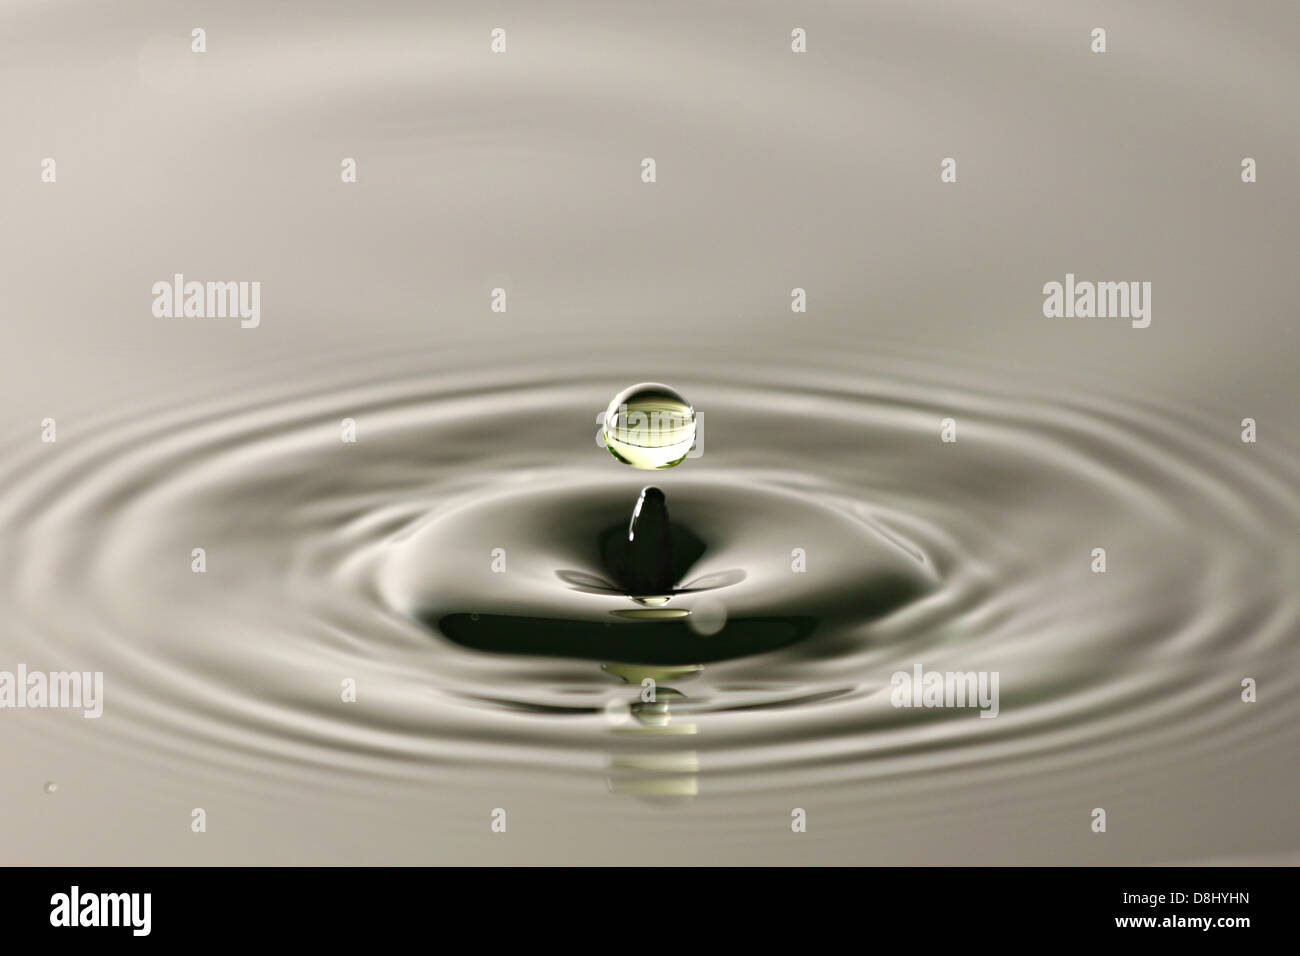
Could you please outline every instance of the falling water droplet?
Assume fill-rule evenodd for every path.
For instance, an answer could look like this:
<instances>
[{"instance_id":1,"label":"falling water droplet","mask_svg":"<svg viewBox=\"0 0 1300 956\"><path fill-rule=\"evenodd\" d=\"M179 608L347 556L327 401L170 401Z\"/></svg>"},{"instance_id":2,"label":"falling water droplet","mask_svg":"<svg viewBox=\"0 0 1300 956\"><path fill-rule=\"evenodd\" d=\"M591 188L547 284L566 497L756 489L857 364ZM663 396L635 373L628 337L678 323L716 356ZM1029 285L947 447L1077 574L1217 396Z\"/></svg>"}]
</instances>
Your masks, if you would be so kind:
<instances>
[{"instance_id":1,"label":"falling water droplet","mask_svg":"<svg viewBox=\"0 0 1300 956\"><path fill-rule=\"evenodd\" d=\"M44 792L48 794L53 793L58 789L58 784L52 781L47 781L44 785Z\"/></svg>"},{"instance_id":2,"label":"falling water droplet","mask_svg":"<svg viewBox=\"0 0 1300 956\"><path fill-rule=\"evenodd\" d=\"M678 465L692 449L696 433L696 416L694 410L680 393L665 385L657 383L643 383L627 388L613 398L606 410L604 432L605 446L616 460L640 469L660 469Z\"/></svg>"}]
</instances>

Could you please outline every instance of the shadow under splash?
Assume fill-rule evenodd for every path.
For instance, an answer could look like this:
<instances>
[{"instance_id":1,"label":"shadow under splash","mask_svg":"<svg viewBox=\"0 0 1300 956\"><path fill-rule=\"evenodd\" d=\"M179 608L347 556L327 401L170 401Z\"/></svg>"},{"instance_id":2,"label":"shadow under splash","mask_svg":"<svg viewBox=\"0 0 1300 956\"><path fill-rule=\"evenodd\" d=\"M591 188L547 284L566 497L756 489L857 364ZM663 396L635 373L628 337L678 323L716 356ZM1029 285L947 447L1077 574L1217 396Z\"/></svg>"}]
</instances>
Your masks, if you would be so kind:
<instances>
[{"instance_id":1,"label":"shadow under splash","mask_svg":"<svg viewBox=\"0 0 1300 956\"><path fill-rule=\"evenodd\" d=\"M826 561L839 560L832 575L774 574L769 563L757 579L742 567L713 564L691 575L712 548L687 522L669 520L667 497L658 487L646 486L633 506L630 520L602 520L595 526L576 521L557 521L558 529L570 528L574 563L588 568L557 568L552 572L574 601L540 601L535 612L481 613L472 606L425 606L414 615L427 627L457 645L477 652L659 666L700 665L783 650L815 636L827 637L893 611L925 591L927 580L914 563L879 545L861 562L859 575L847 570L844 557L873 544L866 536L852 538L838 521L829 527L839 546ZM768 556L732 545L725 555L762 567ZM627 606L609 608L610 597ZM604 599L599 604L580 594Z\"/></svg>"},{"instance_id":2,"label":"shadow under splash","mask_svg":"<svg viewBox=\"0 0 1300 956\"><path fill-rule=\"evenodd\" d=\"M453 613L434 621L425 621L454 643L472 650L495 653L569 658L666 666L709 663L777 650L802 641L812 633L817 623L814 617L754 617L728 620L719 632L706 637L691 628L685 620L643 620L598 622L508 615Z\"/></svg>"}]
</instances>

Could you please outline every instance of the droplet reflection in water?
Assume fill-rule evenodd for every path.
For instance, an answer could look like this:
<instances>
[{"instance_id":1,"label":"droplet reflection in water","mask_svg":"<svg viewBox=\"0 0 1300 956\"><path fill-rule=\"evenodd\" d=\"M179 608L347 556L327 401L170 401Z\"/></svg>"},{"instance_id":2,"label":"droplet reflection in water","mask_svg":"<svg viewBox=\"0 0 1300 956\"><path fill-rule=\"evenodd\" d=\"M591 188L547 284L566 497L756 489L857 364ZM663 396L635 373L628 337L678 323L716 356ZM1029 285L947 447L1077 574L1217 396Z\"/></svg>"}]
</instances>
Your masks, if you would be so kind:
<instances>
[{"instance_id":1,"label":"droplet reflection in water","mask_svg":"<svg viewBox=\"0 0 1300 956\"><path fill-rule=\"evenodd\" d=\"M643 383L627 388L613 398L606 410L604 433L605 444L611 455L621 462L642 469L657 469L673 467L681 462L692 449L696 432L696 418L694 410L681 394L668 386L657 383Z\"/></svg>"}]
</instances>

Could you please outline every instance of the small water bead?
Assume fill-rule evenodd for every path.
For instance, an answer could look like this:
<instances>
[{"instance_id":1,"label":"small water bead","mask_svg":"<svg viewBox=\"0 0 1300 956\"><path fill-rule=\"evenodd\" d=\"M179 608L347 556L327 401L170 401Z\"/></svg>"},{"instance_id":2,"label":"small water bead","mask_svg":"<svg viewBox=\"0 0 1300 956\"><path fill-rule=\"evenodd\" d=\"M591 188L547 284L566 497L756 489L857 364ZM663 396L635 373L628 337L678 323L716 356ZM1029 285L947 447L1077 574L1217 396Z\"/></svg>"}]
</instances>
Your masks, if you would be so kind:
<instances>
[{"instance_id":1,"label":"small water bead","mask_svg":"<svg viewBox=\"0 0 1300 956\"><path fill-rule=\"evenodd\" d=\"M605 446L613 457L625 464L641 469L658 469L672 467L680 463L692 449L696 435L696 416L694 410L682 395L668 386L657 383L643 383L627 388L613 398L606 410L604 432Z\"/></svg>"},{"instance_id":2,"label":"small water bead","mask_svg":"<svg viewBox=\"0 0 1300 956\"><path fill-rule=\"evenodd\" d=\"M725 604L716 598L704 597L695 603L687 623L694 632L703 636L711 636L722 630L726 626L727 616Z\"/></svg>"},{"instance_id":3,"label":"small water bead","mask_svg":"<svg viewBox=\"0 0 1300 956\"><path fill-rule=\"evenodd\" d=\"M56 792L58 787L57 783L53 781L47 781L44 785L44 793L49 794Z\"/></svg>"},{"instance_id":4,"label":"small water bead","mask_svg":"<svg viewBox=\"0 0 1300 956\"><path fill-rule=\"evenodd\" d=\"M629 702L621 698L610 699L605 706L603 712L607 725L613 727L624 726L632 720L632 714Z\"/></svg>"}]
</instances>

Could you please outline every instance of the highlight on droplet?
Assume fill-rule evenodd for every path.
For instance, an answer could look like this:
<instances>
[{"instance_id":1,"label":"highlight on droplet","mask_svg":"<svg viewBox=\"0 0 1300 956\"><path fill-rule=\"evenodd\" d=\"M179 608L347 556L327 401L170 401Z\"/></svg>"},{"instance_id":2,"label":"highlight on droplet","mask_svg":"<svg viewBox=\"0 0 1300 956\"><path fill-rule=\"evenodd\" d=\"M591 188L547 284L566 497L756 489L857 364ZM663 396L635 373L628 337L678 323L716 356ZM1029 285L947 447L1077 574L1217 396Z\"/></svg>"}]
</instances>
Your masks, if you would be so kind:
<instances>
[{"instance_id":1,"label":"highlight on droplet","mask_svg":"<svg viewBox=\"0 0 1300 956\"><path fill-rule=\"evenodd\" d=\"M693 447L696 435L696 412L680 393L668 386L658 383L640 383L623 390L614 397L606 409L603 435L605 446L613 457L623 463L639 469L659 469L673 467L685 459Z\"/></svg>"}]
</instances>

